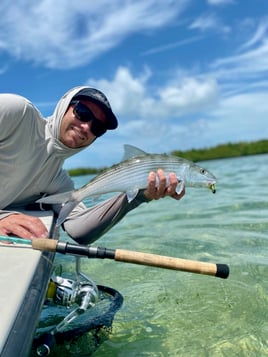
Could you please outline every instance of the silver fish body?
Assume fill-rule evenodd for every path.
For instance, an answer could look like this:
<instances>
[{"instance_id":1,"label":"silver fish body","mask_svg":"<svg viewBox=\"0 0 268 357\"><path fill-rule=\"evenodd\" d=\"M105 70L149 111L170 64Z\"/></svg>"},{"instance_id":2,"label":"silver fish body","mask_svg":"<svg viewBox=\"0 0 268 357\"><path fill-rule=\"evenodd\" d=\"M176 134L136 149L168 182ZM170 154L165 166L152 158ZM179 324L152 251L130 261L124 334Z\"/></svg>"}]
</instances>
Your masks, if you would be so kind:
<instances>
[{"instance_id":1,"label":"silver fish body","mask_svg":"<svg viewBox=\"0 0 268 357\"><path fill-rule=\"evenodd\" d=\"M216 183L215 177L209 172L193 163L180 158L166 155L158 155L156 154L132 158L112 167L96 177L83 187L75 191L75 195L80 201L89 196L97 196L105 193L114 192L127 192L130 201L136 197L131 197L131 192L135 196L135 191L146 188L148 183L148 174L153 171L155 172L159 169L164 170L167 174L167 182L168 180L168 174L172 172L176 173L178 180L188 187L205 187L209 188L211 185Z\"/></svg>"},{"instance_id":2,"label":"silver fish body","mask_svg":"<svg viewBox=\"0 0 268 357\"><path fill-rule=\"evenodd\" d=\"M175 156L163 154L148 154L130 145L126 145L124 150L128 153L124 157L131 157L115 165L98 175L85 185L79 189L69 192L48 196L37 201L45 203L64 203L57 222L60 225L76 205L81 201L88 197L99 196L106 193L115 192L126 192L129 203L135 198L139 190L147 188L148 180L148 175L151 171L155 172L159 169L163 169L167 176L167 185L169 184L168 177L170 172L174 172L177 176L179 183L176 193L180 193L184 187L206 187L210 189L214 192L215 188L216 179L214 175L203 168L188 160Z\"/></svg>"}]
</instances>

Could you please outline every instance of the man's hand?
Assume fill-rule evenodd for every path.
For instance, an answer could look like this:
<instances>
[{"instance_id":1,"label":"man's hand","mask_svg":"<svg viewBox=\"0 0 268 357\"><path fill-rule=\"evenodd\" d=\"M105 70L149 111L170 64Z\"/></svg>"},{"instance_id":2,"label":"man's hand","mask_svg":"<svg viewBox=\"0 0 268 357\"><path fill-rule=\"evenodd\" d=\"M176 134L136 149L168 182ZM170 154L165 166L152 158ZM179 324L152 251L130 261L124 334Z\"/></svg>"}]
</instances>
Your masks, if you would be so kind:
<instances>
[{"instance_id":1,"label":"man's hand","mask_svg":"<svg viewBox=\"0 0 268 357\"><path fill-rule=\"evenodd\" d=\"M160 169L156 172L158 173L151 172L148 177L148 184L147 188L144 192L145 197L150 200L157 200L163 197L169 196L177 200L178 200L183 197L185 193L185 189L183 188L182 192L179 194L176 193L176 189L179 182L178 181L175 173L170 173L169 176L169 184L167 187L166 184L167 182L165 172ZM156 178L158 178L158 185L156 188Z\"/></svg>"},{"instance_id":2,"label":"man's hand","mask_svg":"<svg viewBox=\"0 0 268 357\"><path fill-rule=\"evenodd\" d=\"M29 216L30 215L20 214L14 213L0 220L0 235L9 236L14 236L27 239L38 238L38 237L42 238L46 238L48 236L48 232L45 226L41 220L37 217Z\"/></svg>"}]
</instances>

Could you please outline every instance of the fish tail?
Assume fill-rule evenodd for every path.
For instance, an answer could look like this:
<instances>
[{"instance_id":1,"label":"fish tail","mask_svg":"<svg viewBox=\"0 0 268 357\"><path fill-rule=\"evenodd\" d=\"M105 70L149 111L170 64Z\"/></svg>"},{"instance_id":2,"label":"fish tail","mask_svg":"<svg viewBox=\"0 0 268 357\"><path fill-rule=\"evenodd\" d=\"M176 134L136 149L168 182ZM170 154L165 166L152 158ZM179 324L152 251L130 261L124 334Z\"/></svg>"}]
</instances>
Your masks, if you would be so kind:
<instances>
[{"instance_id":1,"label":"fish tail","mask_svg":"<svg viewBox=\"0 0 268 357\"><path fill-rule=\"evenodd\" d=\"M56 225L59 226L65 221L68 216L77 205L80 202L77 200L73 199L68 201L62 206L62 207L60 211L59 215L57 219Z\"/></svg>"}]
</instances>

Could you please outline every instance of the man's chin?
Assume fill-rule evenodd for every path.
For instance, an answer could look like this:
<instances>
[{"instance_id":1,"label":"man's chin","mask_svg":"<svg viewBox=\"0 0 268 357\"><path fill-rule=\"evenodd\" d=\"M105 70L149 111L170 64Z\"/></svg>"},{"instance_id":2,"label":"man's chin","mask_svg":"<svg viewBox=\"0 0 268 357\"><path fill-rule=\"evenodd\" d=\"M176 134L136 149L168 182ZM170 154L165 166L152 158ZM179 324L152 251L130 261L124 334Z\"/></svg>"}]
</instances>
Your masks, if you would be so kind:
<instances>
[{"instance_id":1,"label":"man's chin","mask_svg":"<svg viewBox=\"0 0 268 357\"><path fill-rule=\"evenodd\" d=\"M67 137L63 139L61 139L61 142L66 146L70 148L73 148L74 149L78 147L82 146L80 141L79 143L78 140L72 136L68 136L70 137Z\"/></svg>"}]
</instances>

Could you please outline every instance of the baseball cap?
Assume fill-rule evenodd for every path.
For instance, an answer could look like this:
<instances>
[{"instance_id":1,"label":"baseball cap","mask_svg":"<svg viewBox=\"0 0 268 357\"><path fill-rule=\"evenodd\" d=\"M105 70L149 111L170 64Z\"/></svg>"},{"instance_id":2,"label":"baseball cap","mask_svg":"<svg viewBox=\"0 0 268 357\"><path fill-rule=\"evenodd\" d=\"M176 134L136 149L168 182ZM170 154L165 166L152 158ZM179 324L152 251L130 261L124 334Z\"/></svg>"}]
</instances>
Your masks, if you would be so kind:
<instances>
[{"instance_id":1,"label":"baseball cap","mask_svg":"<svg viewBox=\"0 0 268 357\"><path fill-rule=\"evenodd\" d=\"M88 88L84 88L75 95L72 100L78 100L80 99L89 100L95 103L101 107L104 112L106 116L107 122L107 129L116 129L118 125L118 121L114 113L113 112L109 102L106 96L100 91L94 88L86 87Z\"/></svg>"}]
</instances>

